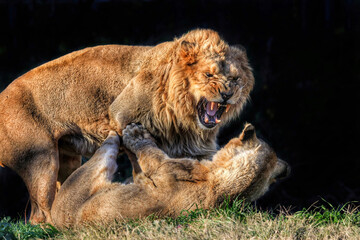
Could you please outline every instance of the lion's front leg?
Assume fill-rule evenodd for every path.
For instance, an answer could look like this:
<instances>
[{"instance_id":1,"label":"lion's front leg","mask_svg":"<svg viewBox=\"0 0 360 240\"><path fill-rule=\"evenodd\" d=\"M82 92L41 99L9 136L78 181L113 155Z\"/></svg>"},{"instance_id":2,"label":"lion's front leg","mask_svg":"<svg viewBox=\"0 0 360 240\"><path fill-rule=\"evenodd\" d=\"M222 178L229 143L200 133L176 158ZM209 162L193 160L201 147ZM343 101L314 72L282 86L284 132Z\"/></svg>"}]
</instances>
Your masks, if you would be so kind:
<instances>
[{"instance_id":1,"label":"lion's front leg","mask_svg":"<svg viewBox=\"0 0 360 240\"><path fill-rule=\"evenodd\" d=\"M126 128L127 125L133 122L142 122L141 116L143 116L150 111L152 99L151 91L144 91L143 87L144 85L144 79L148 79L147 73L141 72L129 82L129 83L116 98L110 106L109 109L110 123L113 129L121 136L122 134L122 130Z\"/></svg>"}]
</instances>

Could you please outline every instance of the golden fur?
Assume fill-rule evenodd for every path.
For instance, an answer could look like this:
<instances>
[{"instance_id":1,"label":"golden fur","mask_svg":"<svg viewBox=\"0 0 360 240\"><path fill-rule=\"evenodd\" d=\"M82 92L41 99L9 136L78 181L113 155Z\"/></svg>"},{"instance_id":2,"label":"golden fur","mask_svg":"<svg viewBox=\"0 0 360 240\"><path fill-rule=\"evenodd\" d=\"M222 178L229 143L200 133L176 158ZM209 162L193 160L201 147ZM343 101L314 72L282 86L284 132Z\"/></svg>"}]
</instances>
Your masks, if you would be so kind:
<instances>
[{"instance_id":1,"label":"golden fur","mask_svg":"<svg viewBox=\"0 0 360 240\"><path fill-rule=\"evenodd\" d=\"M211 156L216 150L215 137L220 126L238 115L249 95L254 83L253 76L245 54L242 50L230 46L220 38L218 34L211 30L194 30L173 41L165 42L155 46L130 46L110 45L93 47L74 52L35 68L14 81L0 95L0 165L5 165L13 169L22 177L29 190L32 210L30 219L33 223L50 220L50 208L55 195L57 180L62 182L80 165L81 155L91 156L112 129L121 134L122 129L130 122L141 122L158 141L160 146L170 157L181 157L190 156L198 159ZM204 118L209 101L218 104L217 113L223 112L220 124L213 116L207 127L198 120ZM222 98L222 94L229 94L230 99ZM225 106L230 107L225 114Z\"/></svg>"},{"instance_id":2,"label":"golden fur","mask_svg":"<svg viewBox=\"0 0 360 240\"><path fill-rule=\"evenodd\" d=\"M164 152L158 148L149 133L141 126L132 123L123 132L123 139L125 146L136 154L138 161L131 159L134 167L134 183L126 185L111 182L112 176L116 169L116 156L119 146L119 139L115 133L111 133L103 145L90 160L77 170L66 180L55 199L51 213L53 222L58 226L73 226L81 223L96 222L109 223L115 219L119 220L143 217L153 214L160 216L177 216L184 210L192 210L198 207L206 209L218 206L227 196L231 199L238 197L251 201L255 200L264 194L272 182L277 178L286 176L289 171L288 165L277 157L273 150L264 142L256 138L254 127L248 123L238 138L234 138L223 148L217 152L212 161L202 160L171 158Z\"/></svg>"}]
</instances>

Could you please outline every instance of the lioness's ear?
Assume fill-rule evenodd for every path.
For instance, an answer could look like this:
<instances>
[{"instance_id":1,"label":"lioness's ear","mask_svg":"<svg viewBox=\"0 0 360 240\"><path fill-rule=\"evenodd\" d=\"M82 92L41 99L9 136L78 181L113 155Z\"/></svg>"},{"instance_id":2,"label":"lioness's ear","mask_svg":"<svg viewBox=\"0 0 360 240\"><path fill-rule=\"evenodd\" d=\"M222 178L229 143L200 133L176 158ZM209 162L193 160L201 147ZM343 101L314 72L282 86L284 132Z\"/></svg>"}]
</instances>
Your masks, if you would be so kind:
<instances>
[{"instance_id":1,"label":"lioness's ear","mask_svg":"<svg viewBox=\"0 0 360 240\"><path fill-rule=\"evenodd\" d=\"M184 40L184 41L181 42L180 51L180 57L182 61L188 65L192 65L192 64L196 63L196 43L189 42Z\"/></svg>"},{"instance_id":2,"label":"lioness's ear","mask_svg":"<svg viewBox=\"0 0 360 240\"><path fill-rule=\"evenodd\" d=\"M249 123L246 123L244 128L240 136L240 140L243 141L247 141L251 139L255 139L256 137L256 135L254 126Z\"/></svg>"}]
</instances>

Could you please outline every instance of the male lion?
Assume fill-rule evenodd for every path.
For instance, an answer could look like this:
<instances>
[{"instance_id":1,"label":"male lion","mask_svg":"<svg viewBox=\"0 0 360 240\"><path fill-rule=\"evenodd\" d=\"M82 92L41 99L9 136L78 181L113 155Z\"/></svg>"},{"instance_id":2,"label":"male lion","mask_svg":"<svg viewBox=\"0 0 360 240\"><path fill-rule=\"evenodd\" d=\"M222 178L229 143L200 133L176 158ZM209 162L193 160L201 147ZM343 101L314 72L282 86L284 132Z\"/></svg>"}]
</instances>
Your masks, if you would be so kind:
<instances>
[{"instance_id":1,"label":"male lion","mask_svg":"<svg viewBox=\"0 0 360 240\"><path fill-rule=\"evenodd\" d=\"M50 208L55 196L56 181L63 182L74 170L80 166L81 156L91 156L112 129L121 134L122 129L130 122L138 122L144 125L157 140L160 147L171 157L183 157L190 156L198 159L211 156L216 150L215 137L220 126L237 116L247 99L254 83L254 79L245 52L226 43L213 30L194 30L173 41L153 46L129 46L109 45L90 48L74 52L35 68L17 79L0 94L0 162L16 171L23 179L29 191L31 202L31 214L30 219L33 223L50 220Z\"/></svg>"},{"instance_id":2,"label":"male lion","mask_svg":"<svg viewBox=\"0 0 360 240\"><path fill-rule=\"evenodd\" d=\"M137 155L139 161L133 160L134 183L126 185L110 181L117 167L116 158L119 151L119 138L115 132L110 132L109 136L101 147L90 160L74 172L63 184L55 199L51 213L53 222L58 226L70 226L86 222L99 222L108 223L116 219L118 220L143 217L153 214L160 216L178 216L182 210L192 210L198 207L206 209L219 205L227 196L231 199L239 197L252 201L263 195L267 190L270 184L280 177L286 176L290 169L284 161L278 159L274 151L264 142L256 138L255 129L251 124L247 124L238 138L234 138L223 148L217 152L212 161L207 160L181 159L170 158L165 152L158 148L148 132L141 126L132 123L123 132L123 141L125 146Z\"/></svg>"}]
</instances>

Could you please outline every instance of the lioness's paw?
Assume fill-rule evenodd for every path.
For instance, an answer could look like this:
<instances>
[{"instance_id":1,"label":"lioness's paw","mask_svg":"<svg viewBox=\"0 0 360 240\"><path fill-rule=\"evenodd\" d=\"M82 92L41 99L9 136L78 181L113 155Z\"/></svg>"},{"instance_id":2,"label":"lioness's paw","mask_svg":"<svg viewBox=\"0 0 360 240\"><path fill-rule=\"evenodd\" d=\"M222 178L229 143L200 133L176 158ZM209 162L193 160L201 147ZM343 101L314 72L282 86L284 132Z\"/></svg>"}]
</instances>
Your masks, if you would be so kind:
<instances>
[{"instance_id":1,"label":"lioness's paw","mask_svg":"<svg viewBox=\"0 0 360 240\"><path fill-rule=\"evenodd\" d=\"M150 134L143 126L139 124L131 123L122 131L123 137L123 142L126 148L135 153L141 148L147 145L149 145L156 146L155 142L151 135Z\"/></svg>"}]
</instances>

